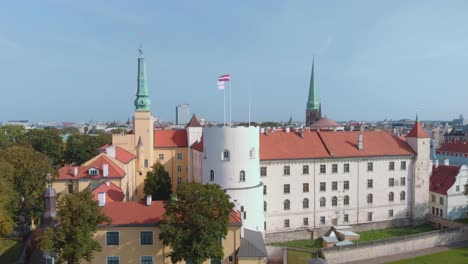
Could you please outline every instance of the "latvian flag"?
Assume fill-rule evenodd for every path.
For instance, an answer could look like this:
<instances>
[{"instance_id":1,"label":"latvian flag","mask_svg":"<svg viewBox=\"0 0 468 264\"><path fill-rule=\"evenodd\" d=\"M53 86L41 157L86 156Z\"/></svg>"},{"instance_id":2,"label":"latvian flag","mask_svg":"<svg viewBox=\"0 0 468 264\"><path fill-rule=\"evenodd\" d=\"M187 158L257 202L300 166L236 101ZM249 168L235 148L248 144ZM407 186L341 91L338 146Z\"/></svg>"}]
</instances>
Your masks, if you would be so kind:
<instances>
[{"instance_id":1,"label":"latvian flag","mask_svg":"<svg viewBox=\"0 0 468 264\"><path fill-rule=\"evenodd\" d=\"M221 76L220 76L218 80L218 81L222 82L221 81L223 82L230 81L230 76L229 74L225 74Z\"/></svg>"}]
</instances>

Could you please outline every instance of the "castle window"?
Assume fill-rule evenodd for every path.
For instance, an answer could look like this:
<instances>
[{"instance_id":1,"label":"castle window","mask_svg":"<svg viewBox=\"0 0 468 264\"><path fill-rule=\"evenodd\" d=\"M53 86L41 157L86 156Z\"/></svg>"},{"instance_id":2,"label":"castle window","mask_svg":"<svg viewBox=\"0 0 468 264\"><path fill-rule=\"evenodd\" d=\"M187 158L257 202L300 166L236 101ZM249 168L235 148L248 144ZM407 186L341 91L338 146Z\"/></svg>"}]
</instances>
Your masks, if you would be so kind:
<instances>
[{"instance_id":1,"label":"castle window","mask_svg":"<svg viewBox=\"0 0 468 264\"><path fill-rule=\"evenodd\" d=\"M239 175L240 182L245 182L245 171L243 170L241 171L240 172L240 177Z\"/></svg>"},{"instance_id":2,"label":"castle window","mask_svg":"<svg viewBox=\"0 0 468 264\"><path fill-rule=\"evenodd\" d=\"M290 202L287 198L284 202L284 210L290 210Z\"/></svg>"},{"instance_id":3,"label":"castle window","mask_svg":"<svg viewBox=\"0 0 468 264\"><path fill-rule=\"evenodd\" d=\"M372 162L368 162L367 167L367 171L373 171L373 163Z\"/></svg>"},{"instance_id":4,"label":"castle window","mask_svg":"<svg viewBox=\"0 0 468 264\"><path fill-rule=\"evenodd\" d=\"M323 197L321 197L320 200L320 207L325 207L326 205L326 199Z\"/></svg>"},{"instance_id":5,"label":"castle window","mask_svg":"<svg viewBox=\"0 0 468 264\"><path fill-rule=\"evenodd\" d=\"M344 222L348 222L349 220L349 215L348 214L344 214L344 219L343 220Z\"/></svg>"},{"instance_id":6,"label":"castle window","mask_svg":"<svg viewBox=\"0 0 468 264\"><path fill-rule=\"evenodd\" d=\"M210 170L210 181L214 181L214 170Z\"/></svg>"},{"instance_id":7,"label":"castle window","mask_svg":"<svg viewBox=\"0 0 468 264\"><path fill-rule=\"evenodd\" d=\"M177 153L177 158L178 160L182 160L183 158L183 157L182 153Z\"/></svg>"},{"instance_id":8,"label":"castle window","mask_svg":"<svg viewBox=\"0 0 468 264\"><path fill-rule=\"evenodd\" d=\"M347 164L344 164L343 169L345 173L349 173L350 171L349 163L345 163Z\"/></svg>"},{"instance_id":9,"label":"castle window","mask_svg":"<svg viewBox=\"0 0 468 264\"><path fill-rule=\"evenodd\" d=\"M303 165L303 173L304 175L308 175L309 173L309 166L307 165Z\"/></svg>"},{"instance_id":10,"label":"castle window","mask_svg":"<svg viewBox=\"0 0 468 264\"><path fill-rule=\"evenodd\" d=\"M284 166L283 170L283 174L286 175L290 175L290 166Z\"/></svg>"},{"instance_id":11,"label":"castle window","mask_svg":"<svg viewBox=\"0 0 468 264\"><path fill-rule=\"evenodd\" d=\"M182 178L180 177L177 178L177 183L178 185L182 183Z\"/></svg>"},{"instance_id":12,"label":"castle window","mask_svg":"<svg viewBox=\"0 0 468 264\"><path fill-rule=\"evenodd\" d=\"M153 256L141 256L141 264L153 264Z\"/></svg>"},{"instance_id":13,"label":"castle window","mask_svg":"<svg viewBox=\"0 0 468 264\"><path fill-rule=\"evenodd\" d=\"M332 173L337 173L338 171L338 165L336 164L332 164Z\"/></svg>"},{"instance_id":14,"label":"castle window","mask_svg":"<svg viewBox=\"0 0 468 264\"><path fill-rule=\"evenodd\" d=\"M400 184L401 186L405 186L406 184L406 178L405 177L401 177L400 180Z\"/></svg>"},{"instance_id":15,"label":"castle window","mask_svg":"<svg viewBox=\"0 0 468 264\"><path fill-rule=\"evenodd\" d=\"M90 168L88 172L90 176L93 176L98 175L98 170L95 168Z\"/></svg>"},{"instance_id":16,"label":"castle window","mask_svg":"<svg viewBox=\"0 0 468 264\"><path fill-rule=\"evenodd\" d=\"M345 205L349 205L349 196L347 195L345 195L343 200L343 204Z\"/></svg>"},{"instance_id":17,"label":"castle window","mask_svg":"<svg viewBox=\"0 0 468 264\"><path fill-rule=\"evenodd\" d=\"M326 191L326 183L324 182L320 182L320 191Z\"/></svg>"},{"instance_id":18,"label":"castle window","mask_svg":"<svg viewBox=\"0 0 468 264\"><path fill-rule=\"evenodd\" d=\"M141 231L140 234L140 244L143 245L153 245L153 232L151 231Z\"/></svg>"},{"instance_id":19,"label":"castle window","mask_svg":"<svg viewBox=\"0 0 468 264\"><path fill-rule=\"evenodd\" d=\"M303 192L309 192L309 183L303 183Z\"/></svg>"},{"instance_id":20,"label":"castle window","mask_svg":"<svg viewBox=\"0 0 468 264\"><path fill-rule=\"evenodd\" d=\"M164 160L164 154L159 154L158 156L159 160Z\"/></svg>"},{"instance_id":21,"label":"castle window","mask_svg":"<svg viewBox=\"0 0 468 264\"><path fill-rule=\"evenodd\" d=\"M267 176L267 167L260 167L260 176Z\"/></svg>"},{"instance_id":22,"label":"castle window","mask_svg":"<svg viewBox=\"0 0 468 264\"><path fill-rule=\"evenodd\" d=\"M267 193L267 187L265 184L263 187L263 194L266 195Z\"/></svg>"},{"instance_id":23,"label":"castle window","mask_svg":"<svg viewBox=\"0 0 468 264\"><path fill-rule=\"evenodd\" d=\"M343 189L345 190L349 190L349 181L344 181L343 185Z\"/></svg>"},{"instance_id":24,"label":"castle window","mask_svg":"<svg viewBox=\"0 0 468 264\"><path fill-rule=\"evenodd\" d=\"M394 193L392 192L390 192L388 196L388 200L391 202L395 201L394 200Z\"/></svg>"},{"instance_id":25,"label":"castle window","mask_svg":"<svg viewBox=\"0 0 468 264\"><path fill-rule=\"evenodd\" d=\"M251 159L255 159L256 155L255 148L251 148L249 152L249 158Z\"/></svg>"},{"instance_id":26,"label":"castle window","mask_svg":"<svg viewBox=\"0 0 468 264\"><path fill-rule=\"evenodd\" d=\"M284 222L284 226L285 228L289 228L289 219L285 219Z\"/></svg>"},{"instance_id":27,"label":"castle window","mask_svg":"<svg viewBox=\"0 0 468 264\"><path fill-rule=\"evenodd\" d=\"M372 179L368 179L367 182L367 187L369 188L373 188L373 180Z\"/></svg>"},{"instance_id":28,"label":"castle window","mask_svg":"<svg viewBox=\"0 0 468 264\"><path fill-rule=\"evenodd\" d=\"M333 197L332 198L332 206L337 206L337 197L335 196Z\"/></svg>"},{"instance_id":29,"label":"castle window","mask_svg":"<svg viewBox=\"0 0 468 264\"><path fill-rule=\"evenodd\" d=\"M373 195L372 194L368 194L367 198L367 202L368 204L372 204L373 202Z\"/></svg>"},{"instance_id":30,"label":"castle window","mask_svg":"<svg viewBox=\"0 0 468 264\"><path fill-rule=\"evenodd\" d=\"M332 190L337 190L337 181L333 181L332 184Z\"/></svg>"},{"instance_id":31,"label":"castle window","mask_svg":"<svg viewBox=\"0 0 468 264\"><path fill-rule=\"evenodd\" d=\"M308 218L306 217L307 218L303 218L303 224L304 226L308 226Z\"/></svg>"},{"instance_id":32,"label":"castle window","mask_svg":"<svg viewBox=\"0 0 468 264\"><path fill-rule=\"evenodd\" d=\"M391 209L388 211L389 217L393 217L394 213L393 214L393 209Z\"/></svg>"},{"instance_id":33,"label":"castle window","mask_svg":"<svg viewBox=\"0 0 468 264\"><path fill-rule=\"evenodd\" d=\"M283 189L284 189L284 193L287 194L291 193L290 192L290 184L284 184Z\"/></svg>"},{"instance_id":34,"label":"castle window","mask_svg":"<svg viewBox=\"0 0 468 264\"><path fill-rule=\"evenodd\" d=\"M177 172L182 172L182 166L178 165L177 168Z\"/></svg>"},{"instance_id":35,"label":"castle window","mask_svg":"<svg viewBox=\"0 0 468 264\"><path fill-rule=\"evenodd\" d=\"M321 174L325 174L326 172L326 166L327 165L324 164L320 165L320 172Z\"/></svg>"},{"instance_id":36,"label":"castle window","mask_svg":"<svg viewBox=\"0 0 468 264\"><path fill-rule=\"evenodd\" d=\"M321 216L320 218L320 222L321 224L325 224L325 216Z\"/></svg>"},{"instance_id":37,"label":"castle window","mask_svg":"<svg viewBox=\"0 0 468 264\"><path fill-rule=\"evenodd\" d=\"M268 202L264 201L264 212L268 211L267 210L267 203Z\"/></svg>"},{"instance_id":38,"label":"castle window","mask_svg":"<svg viewBox=\"0 0 468 264\"><path fill-rule=\"evenodd\" d=\"M368 212L368 219L366 220L371 221L373 220L373 213L372 212Z\"/></svg>"},{"instance_id":39,"label":"castle window","mask_svg":"<svg viewBox=\"0 0 468 264\"><path fill-rule=\"evenodd\" d=\"M394 171L395 169L395 162L389 162L389 169L390 171Z\"/></svg>"},{"instance_id":40,"label":"castle window","mask_svg":"<svg viewBox=\"0 0 468 264\"><path fill-rule=\"evenodd\" d=\"M120 257L118 256L107 256L107 262L105 263L110 264L119 264L120 262Z\"/></svg>"},{"instance_id":41,"label":"castle window","mask_svg":"<svg viewBox=\"0 0 468 264\"><path fill-rule=\"evenodd\" d=\"M394 178L389 178L389 187L393 187L395 185Z\"/></svg>"},{"instance_id":42,"label":"castle window","mask_svg":"<svg viewBox=\"0 0 468 264\"><path fill-rule=\"evenodd\" d=\"M401 164L400 169L402 170L406 170L406 161L401 161Z\"/></svg>"},{"instance_id":43,"label":"castle window","mask_svg":"<svg viewBox=\"0 0 468 264\"><path fill-rule=\"evenodd\" d=\"M303 201L303 208L305 209L309 208L309 200L306 198L304 198Z\"/></svg>"},{"instance_id":44,"label":"castle window","mask_svg":"<svg viewBox=\"0 0 468 264\"><path fill-rule=\"evenodd\" d=\"M444 205L444 198L443 197L439 197L439 203L440 205ZM404 193L403 191L402 193Z\"/></svg>"},{"instance_id":45,"label":"castle window","mask_svg":"<svg viewBox=\"0 0 468 264\"><path fill-rule=\"evenodd\" d=\"M403 190L400 194L400 200L403 201L405 200L405 193Z\"/></svg>"},{"instance_id":46,"label":"castle window","mask_svg":"<svg viewBox=\"0 0 468 264\"><path fill-rule=\"evenodd\" d=\"M222 156L222 160L227 161L231 160L230 159L230 154L229 150L225 149L224 151L223 149Z\"/></svg>"},{"instance_id":47,"label":"castle window","mask_svg":"<svg viewBox=\"0 0 468 264\"><path fill-rule=\"evenodd\" d=\"M119 245L119 232L106 232L106 245Z\"/></svg>"},{"instance_id":48,"label":"castle window","mask_svg":"<svg viewBox=\"0 0 468 264\"><path fill-rule=\"evenodd\" d=\"M149 164L147 159L145 159L144 162L144 167L147 168L148 168Z\"/></svg>"}]
</instances>

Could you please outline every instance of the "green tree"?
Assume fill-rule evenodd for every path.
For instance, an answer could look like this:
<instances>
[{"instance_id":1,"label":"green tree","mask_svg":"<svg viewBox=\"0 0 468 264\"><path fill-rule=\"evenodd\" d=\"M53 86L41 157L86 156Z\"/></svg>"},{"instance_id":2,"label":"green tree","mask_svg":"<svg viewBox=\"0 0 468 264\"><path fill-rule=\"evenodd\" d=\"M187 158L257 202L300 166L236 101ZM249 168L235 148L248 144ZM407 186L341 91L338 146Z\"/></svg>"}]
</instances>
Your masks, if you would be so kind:
<instances>
[{"instance_id":1,"label":"green tree","mask_svg":"<svg viewBox=\"0 0 468 264\"><path fill-rule=\"evenodd\" d=\"M25 127L20 125L2 125L4 126L0 126L0 134L4 134L9 142L12 143L16 143L20 142L22 137L26 131Z\"/></svg>"},{"instance_id":2,"label":"green tree","mask_svg":"<svg viewBox=\"0 0 468 264\"><path fill-rule=\"evenodd\" d=\"M54 252L62 261L66 261L70 264L76 264L81 263L83 259L89 262L93 259L94 252L102 250L100 244L93 239L98 224L112 222L109 218L101 212L97 202L93 200L93 195L88 189L84 191L63 196L58 202L57 208L58 210L58 225L54 228L47 228L40 240L39 245L42 250L46 252Z\"/></svg>"},{"instance_id":3,"label":"green tree","mask_svg":"<svg viewBox=\"0 0 468 264\"><path fill-rule=\"evenodd\" d=\"M55 167L61 164L63 156L63 146L62 139L60 135L60 131L54 128L50 128L48 129L34 129L30 130L23 135L22 141L29 143L36 151L40 152L49 157Z\"/></svg>"},{"instance_id":4,"label":"green tree","mask_svg":"<svg viewBox=\"0 0 468 264\"><path fill-rule=\"evenodd\" d=\"M75 127L63 127L62 132L62 134L70 134L68 135L80 134L79 129Z\"/></svg>"},{"instance_id":5,"label":"green tree","mask_svg":"<svg viewBox=\"0 0 468 264\"><path fill-rule=\"evenodd\" d=\"M14 169L14 174L8 174L12 183L14 190L19 198L14 210L15 218L19 226L29 224L31 220L36 218L42 213L42 193L47 181L45 176L53 171L46 156L29 147L13 145L1 151L0 152L0 161L9 163Z\"/></svg>"},{"instance_id":6,"label":"green tree","mask_svg":"<svg viewBox=\"0 0 468 264\"><path fill-rule=\"evenodd\" d=\"M0 246L2 243L2 239L6 237L13 232L13 227L14 223L13 218L14 205L16 200L17 200L17 196L13 189L13 183L12 181L14 173L14 168L10 164L0 160Z\"/></svg>"},{"instance_id":7,"label":"green tree","mask_svg":"<svg viewBox=\"0 0 468 264\"><path fill-rule=\"evenodd\" d=\"M128 130L124 128L116 128L112 130L111 133L112 134L127 134L128 132Z\"/></svg>"},{"instance_id":8,"label":"green tree","mask_svg":"<svg viewBox=\"0 0 468 264\"><path fill-rule=\"evenodd\" d=\"M161 163L157 162L152 167L151 171L148 171L146 178L144 182L144 193L147 195L152 195L152 200L168 200L171 194L171 180L168 173L165 168Z\"/></svg>"},{"instance_id":9,"label":"green tree","mask_svg":"<svg viewBox=\"0 0 468 264\"><path fill-rule=\"evenodd\" d=\"M204 185L200 183L192 182L179 185L176 193L170 196L172 198L165 203L166 212L160 225L161 232L159 236L164 245L172 247L173 251L170 255L172 263L174 263L184 260L190 260L194 263L201 263L209 258L219 259L223 259L223 247L220 242L221 238L225 238L228 231L229 218L234 204L229 201L229 196L221 189L219 185L211 184Z\"/></svg>"},{"instance_id":10,"label":"green tree","mask_svg":"<svg viewBox=\"0 0 468 264\"><path fill-rule=\"evenodd\" d=\"M110 143L112 139L112 135L108 134L100 134L98 135L72 135L68 138L65 149L64 156L64 162L67 164L81 164L87 161L95 156L99 154L98 148L106 144Z\"/></svg>"}]
</instances>

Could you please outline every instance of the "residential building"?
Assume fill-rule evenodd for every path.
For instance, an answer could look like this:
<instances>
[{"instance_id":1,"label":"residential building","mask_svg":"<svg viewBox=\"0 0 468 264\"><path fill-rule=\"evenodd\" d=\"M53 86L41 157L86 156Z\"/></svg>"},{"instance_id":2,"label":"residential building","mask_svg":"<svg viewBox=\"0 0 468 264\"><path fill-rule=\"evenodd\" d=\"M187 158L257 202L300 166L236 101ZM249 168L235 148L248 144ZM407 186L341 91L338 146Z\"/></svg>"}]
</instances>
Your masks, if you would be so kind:
<instances>
[{"instance_id":1,"label":"residential building","mask_svg":"<svg viewBox=\"0 0 468 264\"><path fill-rule=\"evenodd\" d=\"M450 166L448 160L445 160L444 165L439 165L437 160L434 166L432 175L430 178L430 213L441 217L453 220L460 218L467 217L468 211L468 197L464 193L464 187L468 182L468 169L467 165L457 166Z\"/></svg>"}]
</instances>

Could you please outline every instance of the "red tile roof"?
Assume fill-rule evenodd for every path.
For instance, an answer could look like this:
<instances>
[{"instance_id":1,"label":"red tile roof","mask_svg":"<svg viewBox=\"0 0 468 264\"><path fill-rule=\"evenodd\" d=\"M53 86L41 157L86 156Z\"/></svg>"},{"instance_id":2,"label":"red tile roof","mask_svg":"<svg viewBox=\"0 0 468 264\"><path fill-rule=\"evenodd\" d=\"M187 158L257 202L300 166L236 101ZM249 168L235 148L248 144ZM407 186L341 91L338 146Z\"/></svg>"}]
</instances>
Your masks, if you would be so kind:
<instances>
[{"instance_id":1,"label":"red tile roof","mask_svg":"<svg viewBox=\"0 0 468 264\"><path fill-rule=\"evenodd\" d=\"M116 146L115 149L115 153L116 157L115 158L121 162L126 164L130 162L132 160L136 158L136 155L133 154L122 148L118 146Z\"/></svg>"},{"instance_id":2,"label":"red tile roof","mask_svg":"<svg viewBox=\"0 0 468 264\"><path fill-rule=\"evenodd\" d=\"M441 146L437 151L437 153L441 152L456 153L461 153L468 154L468 143L463 142L459 142L457 143L446 143Z\"/></svg>"},{"instance_id":3,"label":"red tile roof","mask_svg":"<svg viewBox=\"0 0 468 264\"><path fill-rule=\"evenodd\" d=\"M420 122L416 122L412 129L406 136L406 137L419 138L430 138L430 137L426 131L425 131Z\"/></svg>"},{"instance_id":4,"label":"red tile roof","mask_svg":"<svg viewBox=\"0 0 468 264\"><path fill-rule=\"evenodd\" d=\"M98 148L98 149L101 153L106 151L106 148L112 145L110 144L106 144Z\"/></svg>"},{"instance_id":5,"label":"red tile roof","mask_svg":"<svg viewBox=\"0 0 468 264\"><path fill-rule=\"evenodd\" d=\"M109 186L104 182L102 182L98 187L93 190L92 191L94 200L98 201L98 194L102 192L106 192L106 203L109 202L122 202L125 196L123 192L119 187L114 184L110 182L109 181Z\"/></svg>"},{"instance_id":6,"label":"red tile roof","mask_svg":"<svg viewBox=\"0 0 468 264\"><path fill-rule=\"evenodd\" d=\"M202 127L197 118L195 114L193 114L191 119L187 125L185 126L188 127Z\"/></svg>"},{"instance_id":7,"label":"red tile roof","mask_svg":"<svg viewBox=\"0 0 468 264\"><path fill-rule=\"evenodd\" d=\"M381 156L398 156L415 155L415 153L409 145L404 141L386 131L323 131L319 132L313 131L304 131L304 139L299 132L287 132L278 131L265 135L264 133L260 134L260 160L267 160L298 159L356 157ZM358 150L357 145L358 135L363 134L363 150Z\"/></svg>"},{"instance_id":8,"label":"red tile roof","mask_svg":"<svg viewBox=\"0 0 468 264\"><path fill-rule=\"evenodd\" d=\"M460 167L453 166L439 165L437 168L433 167L433 172L430 178L430 191L445 195L447 195L447 191L452 187L456 180L456 176L460 173L459 172Z\"/></svg>"},{"instance_id":9,"label":"red tile roof","mask_svg":"<svg viewBox=\"0 0 468 264\"><path fill-rule=\"evenodd\" d=\"M108 157L104 154L100 154L93 162L86 166L69 166L65 166L59 169L59 173L57 180L74 180L87 178L90 179L113 178L123 178L126 174L124 170L123 170ZM103 165L108 163L108 176L106 177L103 176ZM98 169L98 175L89 175L89 169L94 168ZM74 171L75 167L79 168L78 169L78 174L74 177Z\"/></svg>"},{"instance_id":10,"label":"red tile roof","mask_svg":"<svg viewBox=\"0 0 468 264\"><path fill-rule=\"evenodd\" d=\"M164 204L163 201L152 201L151 205L149 206L146 205L145 201L140 201L136 202L118 202L108 203L102 208L102 212L110 218L112 219L112 225L129 225L136 224L134 225L145 224L155 224L160 222L165 212Z\"/></svg>"},{"instance_id":11,"label":"red tile roof","mask_svg":"<svg viewBox=\"0 0 468 264\"><path fill-rule=\"evenodd\" d=\"M187 147L188 145L187 138L187 134L186 130L154 130L154 147L157 148L161 148L182 147Z\"/></svg>"},{"instance_id":12,"label":"red tile roof","mask_svg":"<svg viewBox=\"0 0 468 264\"><path fill-rule=\"evenodd\" d=\"M203 152L203 135L198 142L196 142L191 146L192 148L201 152Z\"/></svg>"},{"instance_id":13,"label":"red tile roof","mask_svg":"<svg viewBox=\"0 0 468 264\"><path fill-rule=\"evenodd\" d=\"M110 218L112 219L112 225L128 225L151 224L156 224L160 222L165 212L164 203L163 201L153 201L149 207L146 204L144 200L136 202L118 202L108 203L102 208L102 212ZM230 217L230 224L241 224L240 212L232 211Z\"/></svg>"}]
</instances>

